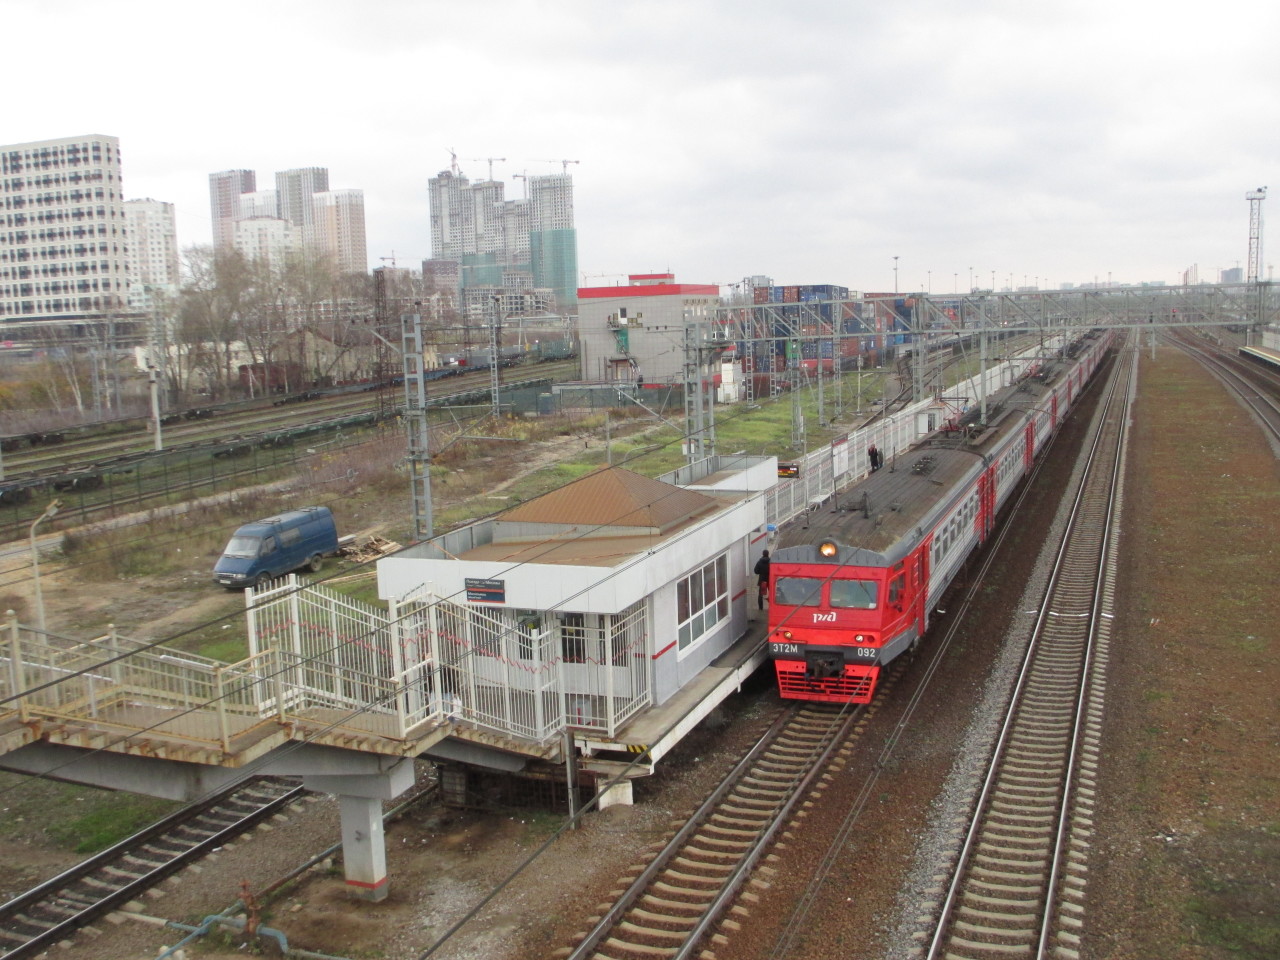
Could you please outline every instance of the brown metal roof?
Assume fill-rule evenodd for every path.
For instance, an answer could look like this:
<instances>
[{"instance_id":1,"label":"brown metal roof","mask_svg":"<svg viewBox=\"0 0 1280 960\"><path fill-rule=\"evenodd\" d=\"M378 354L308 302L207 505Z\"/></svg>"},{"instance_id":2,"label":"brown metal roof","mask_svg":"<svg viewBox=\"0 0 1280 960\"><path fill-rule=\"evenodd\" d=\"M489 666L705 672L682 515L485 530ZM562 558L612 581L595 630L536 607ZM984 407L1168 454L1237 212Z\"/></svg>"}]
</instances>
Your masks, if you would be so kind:
<instances>
[{"instance_id":1,"label":"brown metal roof","mask_svg":"<svg viewBox=\"0 0 1280 960\"><path fill-rule=\"evenodd\" d=\"M722 502L713 497L646 477L620 467L605 467L504 513L499 517L502 521L640 527L663 533L688 519L716 510Z\"/></svg>"}]
</instances>

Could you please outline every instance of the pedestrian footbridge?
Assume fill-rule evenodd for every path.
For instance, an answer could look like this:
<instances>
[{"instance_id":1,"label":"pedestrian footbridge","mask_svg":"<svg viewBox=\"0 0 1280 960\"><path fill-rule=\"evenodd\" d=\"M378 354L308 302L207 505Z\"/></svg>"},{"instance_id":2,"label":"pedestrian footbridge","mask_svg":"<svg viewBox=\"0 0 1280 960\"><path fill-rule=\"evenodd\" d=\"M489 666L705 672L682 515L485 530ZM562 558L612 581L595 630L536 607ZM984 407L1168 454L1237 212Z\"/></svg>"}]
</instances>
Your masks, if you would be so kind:
<instances>
[{"instance_id":1,"label":"pedestrian footbridge","mask_svg":"<svg viewBox=\"0 0 1280 960\"><path fill-rule=\"evenodd\" d=\"M447 738L470 749L507 751L550 760L559 760L560 739L525 736L498 723L480 723L466 706L454 667L448 693L421 637L431 622L421 616L430 603L401 605L396 615L289 579L247 596L250 657L228 664L109 631L84 642L37 631L9 612L0 641L0 769L189 801L249 775L301 775L307 787L340 796L347 884L360 896L381 900L387 893L381 822L381 805L413 784L413 760ZM560 723L559 714L546 719L547 728Z\"/></svg>"}]
</instances>

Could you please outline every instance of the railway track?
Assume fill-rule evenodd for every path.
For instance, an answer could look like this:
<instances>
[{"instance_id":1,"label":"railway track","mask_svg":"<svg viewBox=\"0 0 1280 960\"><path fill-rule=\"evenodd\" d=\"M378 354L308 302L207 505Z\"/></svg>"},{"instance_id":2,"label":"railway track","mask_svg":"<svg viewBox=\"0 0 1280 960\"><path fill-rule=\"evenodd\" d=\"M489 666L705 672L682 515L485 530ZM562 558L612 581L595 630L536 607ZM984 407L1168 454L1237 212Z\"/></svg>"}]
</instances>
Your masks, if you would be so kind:
<instances>
[{"instance_id":1,"label":"railway track","mask_svg":"<svg viewBox=\"0 0 1280 960\"><path fill-rule=\"evenodd\" d=\"M191 805L0 906L0 960L16 960L34 956L72 937L75 932L266 819L296 800L307 791L293 782L274 778L260 778L244 782L201 803Z\"/></svg>"},{"instance_id":2,"label":"railway track","mask_svg":"<svg viewBox=\"0 0 1280 960\"><path fill-rule=\"evenodd\" d=\"M1121 502L1125 439L1136 354L1131 352L1112 380L1067 527L1007 713L940 904L924 935L929 959L982 960L998 957L1074 957L1079 943L1090 841L1115 574L1114 550Z\"/></svg>"},{"instance_id":3,"label":"railway track","mask_svg":"<svg viewBox=\"0 0 1280 960\"><path fill-rule=\"evenodd\" d=\"M304 403L273 404L270 400L231 409L211 408L189 411L189 415L162 427L167 450L201 446L305 427L315 422L364 416L386 419L397 415L403 407L403 387L387 387L380 389L319 396ZM153 453L149 422L141 419L106 423L102 432L73 436L56 443L9 450L3 454L7 481L20 481L88 469L104 461ZM430 383L430 405L445 405L490 390L489 371L477 371ZM503 389L514 389L529 383L562 376L571 370L565 363L548 363L517 377L515 369L508 371L502 382Z\"/></svg>"},{"instance_id":4,"label":"railway track","mask_svg":"<svg viewBox=\"0 0 1280 960\"><path fill-rule=\"evenodd\" d=\"M786 820L837 746L846 738L863 710L822 704L800 704L787 710L696 812L646 866L634 868L635 878L569 954L569 960L626 960L659 956L676 960L690 956L748 878L774 835Z\"/></svg>"},{"instance_id":5,"label":"railway track","mask_svg":"<svg viewBox=\"0 0 1280 960\"><path fill-rule=\"evenodd\" d=\"M402 404L384 404L381 415L366 397L345 412L328 407L291 407L287 414L276 411L265 421L224 421L187 428L201 432L160 452L148 452L105 459L77 461L70 458L74 451L45 452L60 465L49 471L16 475L10 472L0 488L0 542L19 538L44 508L47 496L59 495L66 499L59 523L85 523L116 515L122 510L221 492L249 483L267 482L295 467L313 436L334 435L349 429L367 429L400 413ZM453 406L480 395L479 379L459 392L456 380L450 393L432 396L431 405ZM503 388L509 390L544 380L551 371L540 371L537 377L504 381ZM6 470L11 466L11 455L6 455Z\"/></svg>"},{"instance_id":6,"label":"railway track","mask_svg":"<svg viewBox=\"0 0 1280 960\"><path fill-rule=\"evenodd\" d=\"M1220 380L1252 413L1274 443L1280 440L1280 377L1274 372L1242 358L1238 354L1196 338L1183 335L1170 338L1175 345L1193 357Z\"/></svg>"}]
</instances>

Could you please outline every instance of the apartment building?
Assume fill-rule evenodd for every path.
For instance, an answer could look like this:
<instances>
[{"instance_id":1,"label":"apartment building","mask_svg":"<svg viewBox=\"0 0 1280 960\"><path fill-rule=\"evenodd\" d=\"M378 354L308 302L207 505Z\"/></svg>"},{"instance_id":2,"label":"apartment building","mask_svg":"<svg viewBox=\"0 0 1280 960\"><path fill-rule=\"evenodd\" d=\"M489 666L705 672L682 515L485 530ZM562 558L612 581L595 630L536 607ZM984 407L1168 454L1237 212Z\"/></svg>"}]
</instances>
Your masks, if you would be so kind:
<instances>
[{"instance_id":1,"label":"apartment building","mask_svg":"<svg viewBox=\"0 0 1280 960\"><path fill-rule=\"evenodd\" d=\"M150 311L157 302L156 293L175 294L180 284L180 263L174 204L147 198L125 201L125 210L130 256L130 283L128 300L131 308L140 311Z\"/></svg>"},{"instance_id":2,"label":"apartment building","mask_svg":"<svg viewBox=\"0 0 1280 960\"><path fill-rule=\"evenodd\" d=\"M130 258L119 139L97 134L0 146L0 323L31 320L71 322L105 316L126 309L130 270Z\"/></svg>"},{"instance_id":3,"label":"apartment building","mask_svg":"<svg viewBox=\"0 0 1280 960\"><path fill-rule=\"evenodd\" d=\"M234 247L235 221L241 218L241 196L256 192L256 173L252 170L239 169L216 172L209 175L210 187L211 215L213 230L213 243L215 252L230 252Z\"/></svg>"},{"instance_id":4,"label":"apartment building","mask_svg":"<svg viewBox=\"0 0 1280 960\"><path fill-rule=\"evenodd\" d=\"M250 259L275 259L301 251L331 259L340 272L367 272L367 256L363 192L359 190L329 190L329 169L321 167L305 167L276 172L274 190L257 190L254 171L232 170L209 175L216 251L236 249Z\"/></svg>"}]
</instances>

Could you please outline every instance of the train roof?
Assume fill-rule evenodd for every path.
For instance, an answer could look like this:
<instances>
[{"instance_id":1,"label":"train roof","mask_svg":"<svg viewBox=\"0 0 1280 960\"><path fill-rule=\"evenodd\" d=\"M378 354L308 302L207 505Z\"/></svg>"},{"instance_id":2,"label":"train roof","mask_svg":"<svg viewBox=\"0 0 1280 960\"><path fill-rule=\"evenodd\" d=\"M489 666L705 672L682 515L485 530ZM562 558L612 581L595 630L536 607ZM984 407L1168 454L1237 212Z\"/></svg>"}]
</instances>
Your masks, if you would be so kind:
<instances>
[{"instance_id":1,"label":"train roof","mask_svg":"<svg viewBox=\"0 0 1280 960\"><path fill-rule=\"evenodd\" d=\"M772 554L775 562L812 562L816 555L814 546L830 538L855 552L841 551L839 563L875 566L892 564L903 558L923 537L978 474L1002 440L1025 423L1023 415L1044 397L1061 377L1064 365L1050 361L1038 372L988 396L988 424L948 436L940 429L894 457L886 460L882 468L834 495L784 525Z\"/></svg>"}]
</instances>

